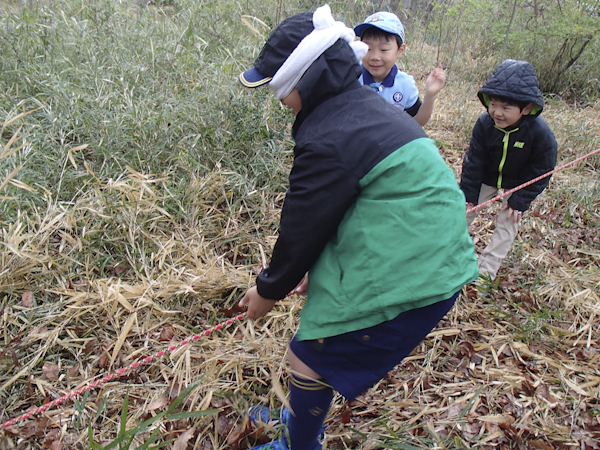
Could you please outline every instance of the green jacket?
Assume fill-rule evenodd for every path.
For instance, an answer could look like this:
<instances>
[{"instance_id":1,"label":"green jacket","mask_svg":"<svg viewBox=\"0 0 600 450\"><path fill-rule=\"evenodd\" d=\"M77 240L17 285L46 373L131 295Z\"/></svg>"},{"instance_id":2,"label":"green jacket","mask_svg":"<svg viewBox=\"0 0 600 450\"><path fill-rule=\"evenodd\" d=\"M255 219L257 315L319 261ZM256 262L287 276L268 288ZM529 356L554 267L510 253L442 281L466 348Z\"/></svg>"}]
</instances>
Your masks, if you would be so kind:
<instances>
[{"instance_id":1,"label":"green jacket","mask_svg":"<svg viewBox=\"0 0 600 450\"><path fill-rule=\"evenodd\" d=\"M326 337L369 327L394 318L401 312L425 306L448 298L478 276L474 247L467 231L464 197L458 188L454 175L442 159L433 141L423 138L408 143L382 161L360 181L361 193L344 217L335 236L330 240L309 273L308 299L303 308L298 338L302 340Z\"/></svg>"},{"instance_id":2,"label":"green jacket","mask_svg":"<svg viewBox=\"0 0 600 450\"><path fill-rule=\"evenodd\" d=\"M361 69L348 45L339 41L315 61L296 86L302 100L302 108L294 124L295 149L289 187L281 214L280 231L269 265L257 278L258 292L265 298L277 300L285 297L309 271L309 287L307 299L302 312L298 338L303 340L327 337L368 327L393 318L401 312L431 304L448 298L478 275L474 246L468 233L465 200L452 171L444 161L434 143L408 114L388 103L367 87L361 87L357 80Z\"/></svg>"}]
</instances>

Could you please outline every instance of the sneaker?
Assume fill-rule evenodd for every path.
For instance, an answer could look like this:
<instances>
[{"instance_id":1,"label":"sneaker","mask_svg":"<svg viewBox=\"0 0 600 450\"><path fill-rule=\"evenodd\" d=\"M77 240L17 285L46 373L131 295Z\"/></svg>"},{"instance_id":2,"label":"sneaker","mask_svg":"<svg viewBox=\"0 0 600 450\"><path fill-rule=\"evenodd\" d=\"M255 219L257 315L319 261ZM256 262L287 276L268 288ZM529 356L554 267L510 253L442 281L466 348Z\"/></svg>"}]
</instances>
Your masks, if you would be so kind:
<instances>
[{"instance_id":1,"label":"sneaker","mask_svg":"<svg viewBox=\"0 0 600 450\"><path fill-rule=\"evenodd\" d=\"M284 438L281 438L281 439L274 441L255 447L254 447L250 450L289 450L289 448ZM321 446L319 449L320 450Z\"/></svg>"},{"instance_id":2,"label":"sneaker","mask_svg":"<svg viewBox=\"0 0 600 450\"><path fill-rule=\"evenodd\" d=\"M285 426L287 432L290 419L290 410L285 407L278 409L273 409L260 405L255 405L248 408L247 414L251 420L256 425L265 424L267 425L276 426L281 424ZM264 445L278 445L281 447L268 447L260 446L252 450L265 450L269 448L276 450L282 449L287 450L287 444L283 441L286 439L282 437L281 439ZM321 429L318 439L319 445L313 450L321 450L323 441L325 440L325 430L326 426L324 425Z\"/></svg>"},{"instance_id":3,"label":"sneaker","mask_svg":"<svg viewBox=\"0 0 600 450\"><path fill-rule=\"evenodd\" d=\"M255 447L249 450L290 450L284 438L274 441ZM318 444L313 450L322 450L322 445Z\"/></svg>"},{"instance_id":4,"label":"sneaker","mask_svg":"<svg viewBox=\"0 0 600 450\"><path fill-rule=\"evenodd\" d=\"M280 423L287 427L289 423L290 415L289 409L284 407L280 409L273 409L260 405L256 405L248 408L248 415L254 424L267 424L276 425Z\"/></svg>"}]
</instances>

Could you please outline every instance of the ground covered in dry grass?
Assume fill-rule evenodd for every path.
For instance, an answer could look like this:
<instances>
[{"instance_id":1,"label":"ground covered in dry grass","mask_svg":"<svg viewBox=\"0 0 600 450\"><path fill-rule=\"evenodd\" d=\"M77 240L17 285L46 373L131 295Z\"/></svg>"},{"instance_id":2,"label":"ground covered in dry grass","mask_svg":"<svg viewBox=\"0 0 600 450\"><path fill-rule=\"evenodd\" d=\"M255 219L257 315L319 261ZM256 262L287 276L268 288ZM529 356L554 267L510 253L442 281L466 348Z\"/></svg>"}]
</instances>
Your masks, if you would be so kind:
<instances>
[{"instance_id":1,"label":"ground covered in dry grass","mask_svg":"<svg viewBox=\"0 0 600 450\"><path fill-rule=\"evenodd\" d=\"M0 263L0 398L1 423L102 376L198 334L236 314L234 306L268 258L284 193L250 192L247 199L232 199L234 180L227 173L209 172L195 179L185 194L189 207L184 217L174 217L161 205L174 200L163 178L129 169L116 179L89 178L71 204L48 203L48 209L2 224ZM458 304L421 345L383 381L351 404L337 396L329 417L325 449L353 449L595 449L600 448L600 234L600 204L598 174L600 159L597 155L554 176L549 187L526 214L517 242L502 268L498 284L465 288ZM102 444L113 442L118 434L125 398L128 394L126 428L135 430L142 421L164 412L186 385L201 380L177 411L219 410L201 418L164 417L138 434L130 449L148 440L155 427L171 449L244 449L268 439L277 429L253 430L242 415L249 404L281 405L286 391L285 350L296 325L303 299L290 296L265 319L254 323L243 319L199 339L38 416L11 426L0 433L0 449L91 448L91 439ZM450 78L427 129L458 178L470 131L482 109L473 93ZM559 165L599 148L600 105L581 107L553 99L544 114L559 141ZM91 252L85 259L79 256L98 244L130 256L127 263L99 268ZM496 205L482 212L471 230L480 249L491 236ZM428 71L414 70L420 84Z\"/></svg>"}]
</instances>

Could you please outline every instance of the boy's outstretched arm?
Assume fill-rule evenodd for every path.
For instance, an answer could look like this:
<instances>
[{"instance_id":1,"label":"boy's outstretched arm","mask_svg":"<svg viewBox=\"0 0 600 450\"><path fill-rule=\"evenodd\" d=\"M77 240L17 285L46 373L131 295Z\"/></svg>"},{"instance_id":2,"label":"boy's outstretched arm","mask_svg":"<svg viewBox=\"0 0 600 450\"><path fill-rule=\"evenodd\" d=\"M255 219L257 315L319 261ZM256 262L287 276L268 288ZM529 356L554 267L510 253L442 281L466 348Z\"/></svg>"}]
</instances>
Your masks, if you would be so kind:
<instances>
[{"instance_id":1,"label":"boy's outstretched arm","mask_svg":"<svg viewBox=\"0 0 600 450\"><path fill-rule=\"evenodd\" d=\"M272 310L275 304L275 300L266 299L259 294L256 285L247 291L245 295L239 303L240 308L247 307L247 317L251 319L255 319L263 317ZM302 280L298 285L290 294L306 295L308 287L308 274L307 272Z\"/></svg>"},{"instance_id":2,"label":"boy's outstretched arm","mask_svg":"<svg viewBox=\"0 0 600 450\"><path fill-rule=\"evenodd\" d=\"M446 77L441 62L439 66L432 71L428 77L426 83L426 90L422 104L414 118L423 127L429 120L432 114L435 101L437 95L445 85Z\"/></svg>"}]
</instances>

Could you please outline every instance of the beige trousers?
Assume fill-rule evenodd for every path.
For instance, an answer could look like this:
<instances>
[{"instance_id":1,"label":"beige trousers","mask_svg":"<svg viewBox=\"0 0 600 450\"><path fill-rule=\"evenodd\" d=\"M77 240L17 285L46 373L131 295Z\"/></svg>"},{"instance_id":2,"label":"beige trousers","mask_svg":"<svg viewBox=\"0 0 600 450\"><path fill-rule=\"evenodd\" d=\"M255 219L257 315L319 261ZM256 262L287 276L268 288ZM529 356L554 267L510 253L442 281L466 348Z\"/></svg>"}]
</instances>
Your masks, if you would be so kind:
<instances>
[{"instance_id":1,"label":"beige trousers","mask_svg":"<svg viewBox=\"0 0 600 450\"><path fill-rule=\"evenodd\" d=\"M489 243L478 258L478 264L480 275L488 275L493 279L495 278L503 260L507 255L518 232L519 222L515 223L512 216L507 220L508 210L501 210L498 215L496 221L496 228ZM482 184L478 201L478 204L484 203L497 195L499 191L494 187ZM477 214L477 210L466 215L468 223L470 226ZM501 209L505 207L510 196L508 195L502 199L502 205Z\"/></svg>"}]
</instances>

